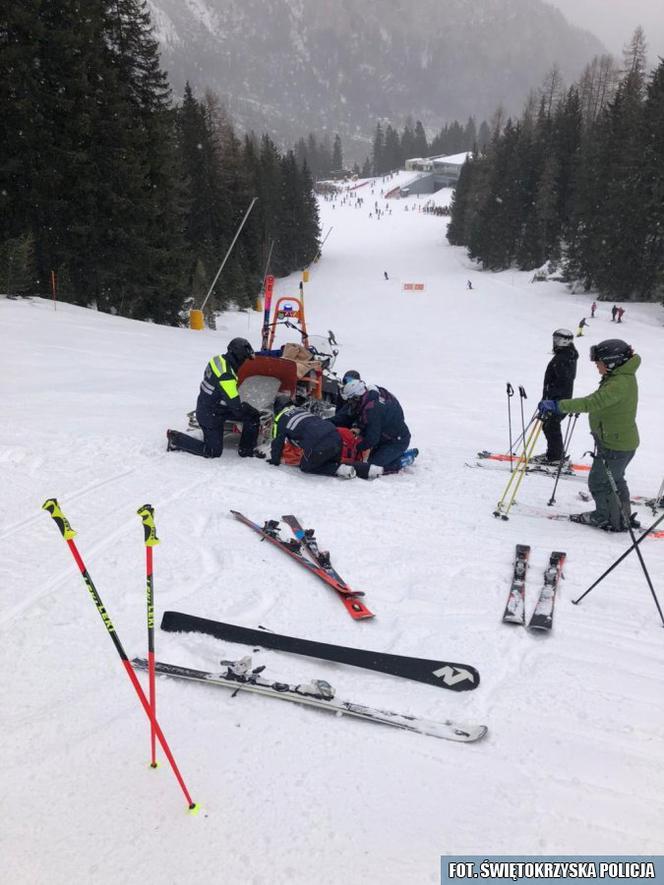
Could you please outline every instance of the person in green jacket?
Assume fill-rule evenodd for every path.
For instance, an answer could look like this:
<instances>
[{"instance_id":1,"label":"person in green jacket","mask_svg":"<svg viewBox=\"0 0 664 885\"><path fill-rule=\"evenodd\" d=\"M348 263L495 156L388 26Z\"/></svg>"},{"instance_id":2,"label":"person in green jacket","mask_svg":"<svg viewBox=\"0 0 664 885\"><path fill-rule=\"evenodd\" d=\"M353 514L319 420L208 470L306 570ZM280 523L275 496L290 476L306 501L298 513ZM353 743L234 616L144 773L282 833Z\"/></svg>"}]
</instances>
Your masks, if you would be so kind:
<instances>
[{"instance_id":1,"label":"person in green jacket","mask_svg":"<svg viewBox=\"0 0 664 885\"><path fill-rule=\"evenodd\" d=\"M585 397L557 400L543 400L539 405L540 415L552 413L563 416L569 414L588 413L591 432L595 441L595 456L588 480L588 486L595 503L595 510L570 516L571 521L601 528L610 531L626 531L630 520L630 494L624 474L639 445L639 437L636 421L638 402L638 389L636 374L642 360L625 341L610 339L590 347L590 358L596 365L601 378L599 388L593 393ZM607 473L607 467L617 486L619 501L615 497Z\"/></svg>"}]
</instances>

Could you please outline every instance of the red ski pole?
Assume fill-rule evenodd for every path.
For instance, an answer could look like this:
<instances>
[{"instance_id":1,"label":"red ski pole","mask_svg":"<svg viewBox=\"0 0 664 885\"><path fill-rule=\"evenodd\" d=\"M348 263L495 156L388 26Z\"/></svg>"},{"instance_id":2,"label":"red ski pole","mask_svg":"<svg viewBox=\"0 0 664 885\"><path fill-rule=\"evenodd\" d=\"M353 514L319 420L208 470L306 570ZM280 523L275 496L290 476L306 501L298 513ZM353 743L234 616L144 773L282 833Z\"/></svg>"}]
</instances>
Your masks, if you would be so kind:
<instances>
[{"instance_id":1,"label":"red ski pole","mask_svg":"<svg viewBox=\"0 0 664 885\"><path fill-rule=\"evenodd\" d=\"M151 768L157 768L156 751L156 737L154 727L154 719L156 719L156 692L155 669L154 626L154 594L153 571L153 547L160 543L156 533L156 527L154 521L154 508L149 503L139 508L137 512L142 521L144 529L146 556L146 589L147 611L148 659L149 702L153 715L151 722Z\"/></svg>"},{"instance_id":2,"label":"red ski pole","mask_svg":"<svg viewBox=\"0 0 664 885\"><path fill-rule=\"evenodd\" d=\"M86 568L75 544L73 538L76 534L61 510L56 498L51 498L46 500L42 506L52 517L66 542L79 569L87 588L111 639L122 661L128 676L138 696L142 706L169 762L176 778L185 796L190 811L197 813L199 806L192 800L166 740L121 643L109 616Z\"/></svg>"}]
</instances>

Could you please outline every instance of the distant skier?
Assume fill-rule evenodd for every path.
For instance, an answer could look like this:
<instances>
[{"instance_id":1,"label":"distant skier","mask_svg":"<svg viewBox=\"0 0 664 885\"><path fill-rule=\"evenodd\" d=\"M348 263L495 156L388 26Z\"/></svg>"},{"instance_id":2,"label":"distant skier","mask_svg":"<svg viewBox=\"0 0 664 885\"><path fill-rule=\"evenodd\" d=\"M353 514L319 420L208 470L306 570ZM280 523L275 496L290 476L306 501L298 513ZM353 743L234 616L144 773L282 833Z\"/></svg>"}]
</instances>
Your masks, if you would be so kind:
<instances>
[{"instance_id":1,"label":"distant skier","mask_svg":"<svg viewBox=\"0 0 664 885\"><path fill-rule=\"evenodd\" d=\"M302 456L299 467L302 472L350 479L355 476L355 469L349 465L341 464L342 450L342 440L334 425L305 409L295 406L290 396L286 394L279 394L274 401L274 418L272 434L271 456L268 463L274 466L280 466L283 449L287 439L302 448Z\"/></svg>"},{"instance_id":2,"label":"distant skier","mask_svg":"<svg viewBox=\"0 0 664 885\"><path fill-rule=\"evenodd\" d=\"M230 341L226 354L211 358L205 369L197 400L196 417L203 432L203 441L174 430L167 430L167 451L183 451L208 458L218 458L223 454L224 438L224 423L229 420L243 423L238 450L240 457L266 458L264 454L255 448L258 436L260 414L254 407L241 401L237 385L237 372L246 360L255 358L253 348L245 338L235 338Z\"/></svg>"},{"instance_id":3,"label":"distant skier","mask_svg":"<svg viewBox=\"0 0 664 885\"><path fill-rule=\"evenodd\" d=\"M384 278L385 280L389 280L389 277L387 271L384 271Z\"/></svg>"},{"instance_id":4,"label":"distant skier","mask_svg":"<svg viewBox=\"0 0 664 885\"><path fill-rule=\"evenodd\" d=\"M629 489L623 475L639 444L639 437L636 421L638 402L638 389L636 375L642 360L625 341L610 338L590 348L590 359L595 363L601 378L598 390L586 397L556 400L550 398L539 403L540 412L561 416L585 412L589 413L590 430L595 440L596 451L587 486L595 502L595 510L570 516L571 521L612 531L627 531L629 522L638 527L631 514ZM617 486L619 501L617 500L607 476L607 467Z\"/></svg>"},{"instance_id":5,"label":"distant skier","mask_svg":"<svg viewBox=\"0 0 664 885\"><path fill-rule=\"evenodd\" d=\"M583 329L588 325L587 321L584 316L579 323L578 328L576 333L576 337L583 337Z\"/></svg>"},{"instance_id":6,"label":"distant skier","mask_svg":"<svg viewBox=\"0 0 664 885\"><path fill-rule=\"evenodd\" d=\"M617 311L617 321L618 323L622 323L622 318L625 312L625 308L619 307Z\"/></svg>"},{"instance_id":7,"label":"distant skier","mask_svg":"<svg viewBox=\"0 0 664 885\"><path fill-rule=\"evenodd\" d=\"M572 331L561 328L553 332L553 357L550 361L545 372L543 385L542 400L556 400L569 398L572 396L577 367L578 353L574 345ZM549 413L543 419L543 431L547 441L547 450L545 454L536 456L531 459L533 462L557 466L564 455L561 427L562 417Z\"/></svg>"},{"instance_id":8,"label":"distant skier","mask_svg":"<svg viewBox=\"0 0 664 885\"><path fill-rule=\"evenodd\" d=\"M597 308L597 305L595 301L594 300L591 306L591 318L594 318L595 316L595 312Z\"/></svg>"},{"instance_id":9,"label":"distant skier","mask_svg":"<svg viewBox=\"0 0 664 885\"><path fill-rule=\"evenodd\" d=\"M616 321L616 316L618 312L618 307L614 304L611 311L612 317L612 321Z\"/></svg>"},{"instance_id":10,"label":"distant skier","mask_svg":"<svg viewBox=\"0 0 664 885\"><path fill-rule=\"evenodd\" d=\"M367 384L359 379L352 379L344 387L341 394L346 403L345 407L328 420L336 426L349 427L356 426L360 432L360 441L357 447L358 453L367 452L367 460L356 465L355 469L359 478L374 479L383 474L395 473L412 462L419 452L415 449L408 450L411 437L405 421L401 406L396 397L384 388Z\"/></svg>"},{"instance_id":11,"label":"distant skier","mask_svg":"<svg viewBox=\"0 0 664 885\"><path fill-rule=\"evenodd\" d=\"M473 290L472 280L467 280L467 289L469 290Z\"/></svg>"}]
</instances>

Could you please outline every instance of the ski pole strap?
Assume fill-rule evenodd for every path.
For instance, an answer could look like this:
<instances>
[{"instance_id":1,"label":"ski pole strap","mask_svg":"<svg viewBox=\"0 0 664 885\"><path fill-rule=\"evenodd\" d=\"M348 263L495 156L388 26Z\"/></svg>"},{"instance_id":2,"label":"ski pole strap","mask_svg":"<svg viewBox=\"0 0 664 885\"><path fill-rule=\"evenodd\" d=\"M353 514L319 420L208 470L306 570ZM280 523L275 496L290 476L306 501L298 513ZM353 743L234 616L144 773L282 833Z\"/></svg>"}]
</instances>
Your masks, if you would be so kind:
<instances>
[{"instance_id":1,"label":"ski pole strap","mask_svg":"<svg viewBox=\"0 0 664 885\"><path fill-rule=\"evenodd\" d=\"M527 395L525 390L523 386L519 385L519 393L521 398L523 399L527 399Z\"/></svg>"},{"instance_id":2,"label":"ski pole strap","mask_svg":"<svg viewBox=\"0 0 664 885\"><path fill-rule=\"evenodd\" d=\"M511 398L514 394L514 390L510 382L507 382L506 387L507 396Z\"/></svg>"},{"instance_id":3,"label":"ski pole strap","mask_svg":"<svg viewBox=\"0 0 664 885\"><path fill-rule=\"evenodd\" d=\"M145 539L145 546L152 547L160 543L156 533L156 527L154 521L154 509L152 505L146 504L141 507L137 510L137 514L141 519L143 523Z\"/></svg>"},{"instance_id":4,"label":"ski pole strap","mask_svg":"<svg viewBox=\"0 0 664 885\"><path fill-rule=\"evenodd\" d=\"M64 539L68 541L75 537L77 533L64 515L58 503L56 498L49 498L43 503L42 508L50 514L54 520Z\"/></svg>"}]
</instances>

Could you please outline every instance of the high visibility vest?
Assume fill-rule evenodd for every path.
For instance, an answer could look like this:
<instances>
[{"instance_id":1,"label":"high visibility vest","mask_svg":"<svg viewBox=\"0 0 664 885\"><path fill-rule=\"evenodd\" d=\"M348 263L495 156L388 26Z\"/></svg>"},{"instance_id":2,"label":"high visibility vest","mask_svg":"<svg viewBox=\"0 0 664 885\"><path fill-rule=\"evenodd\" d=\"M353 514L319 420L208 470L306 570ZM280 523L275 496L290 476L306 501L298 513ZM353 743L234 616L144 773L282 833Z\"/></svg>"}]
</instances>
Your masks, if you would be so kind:
<instances>
[{"instance_id":1,"label":"high visibility vest","mask_svg":"<svg viewBox=\"0 0 664 885\"><path fill-rule=\"evenodd\" d=\"M226 359L223 356L219 355L210 359L209 366L214 375L217 377L219 386L228 399L232 400L239 396L237 385L237 377L232 368L228 366Z\"/></svg>"}]
</instances>

